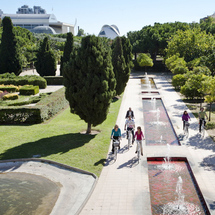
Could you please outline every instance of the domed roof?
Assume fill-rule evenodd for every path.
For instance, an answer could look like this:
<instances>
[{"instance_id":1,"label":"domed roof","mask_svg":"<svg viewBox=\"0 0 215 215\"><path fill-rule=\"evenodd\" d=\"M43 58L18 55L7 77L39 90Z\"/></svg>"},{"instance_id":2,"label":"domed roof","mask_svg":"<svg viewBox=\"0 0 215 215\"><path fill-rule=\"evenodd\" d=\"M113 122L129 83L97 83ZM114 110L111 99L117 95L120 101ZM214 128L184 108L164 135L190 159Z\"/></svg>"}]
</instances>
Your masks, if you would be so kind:
<instances>
[{"instance_id":1,"label":"domed roof","mask_svg":"<svg viewBox=\"0 0 215 215\"><path fill-rule=\"evenodd\" d=\"M115 25L104 25L101 30L98 36L102 37L106 37L112 39L117 38L115 37L120 36L120 33L118 27Z\"/></svg>"},{"instance_id":2,"label":"domed roof","mask_svg":"<svg viewBox=\"0 0 215 215\"><path fill-rule=\"evenodd\" d=\"M55 30L51 27L49 26L38 26L32 29L33 34L34 33L41 33L52 34L56 34Z\"/></svg>"}]
</instances>

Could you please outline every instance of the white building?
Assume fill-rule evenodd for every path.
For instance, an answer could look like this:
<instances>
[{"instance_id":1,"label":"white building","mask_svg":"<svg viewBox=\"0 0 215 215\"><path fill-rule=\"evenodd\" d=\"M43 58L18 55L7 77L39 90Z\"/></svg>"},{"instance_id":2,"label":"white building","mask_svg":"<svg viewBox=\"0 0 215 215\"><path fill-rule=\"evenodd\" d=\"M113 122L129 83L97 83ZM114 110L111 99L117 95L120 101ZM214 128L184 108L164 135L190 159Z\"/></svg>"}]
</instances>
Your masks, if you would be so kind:
<instances>
[{"instance_id":1,"label":"white building","mask_svg":"<svg viewBox=\"0 0 215 215\"><path fill-rule=\"evenodd\" d=\"M37 32L34 28L41 26L46 26L41 28L41 32L39 32L37 33L42 33L42 29L52 29L50 33L58 34L72 32L74 36L74 25L69 24L61 22L57 20L54 14L2 14L1 18L3 19L6 16L10 17L13 24L13 26L19 26L33 32ZM47 33L45 30L44 33Z\"/></svg>"},{"instance_id":2,"label":"white building","mask_svg":"<svg viewBox=\"0 0 215 215\"><path fill-rule=\"evenodd\" d=\"M101 37L106 37L112 39L117 38L115 37L120 36L120 33L118 27L115 25L104 25L101 30L98 36Z\"/></svg>"},{"instance_id":3,"label":"white building","mask_svg":"<svg viewBox=\"0 0 215 215\"><path fill-rule=\"evenodd\" d=\"M22 7L18 8L17 14L4 14L0 9L0 17L2 20L5 16L10 17L14 27L18 26L27 29L32 32L39 33L45 33L56 34L72 32L74 36L74 25L58 21L55 16L54 14L46 14L46 13L45 9L41 8L41 6L33 6L35 7L31 8L30 9L28 5L23 5Z\"/></svg>"}]
</instances>

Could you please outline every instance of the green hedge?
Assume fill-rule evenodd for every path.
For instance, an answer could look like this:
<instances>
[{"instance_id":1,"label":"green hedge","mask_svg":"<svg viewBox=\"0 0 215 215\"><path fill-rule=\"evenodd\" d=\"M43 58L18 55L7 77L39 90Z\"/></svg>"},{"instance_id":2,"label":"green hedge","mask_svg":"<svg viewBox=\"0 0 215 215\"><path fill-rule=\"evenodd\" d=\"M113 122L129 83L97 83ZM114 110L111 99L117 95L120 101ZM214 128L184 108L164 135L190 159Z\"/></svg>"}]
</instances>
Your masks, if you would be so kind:
<instances>
[{"instance_id":1,"label":"green hedge","mask_svg":"<svg viewBox=\"0 0 215 215\"><path fill-rule=\"evenodd\" d=\"M16 86L6 86L8 85L5 86L1 85L0 88L1 91L5 91L13 93L11 92L17 92L18 91L18 87Z\"/></svg>"},{"instance_id":2,"label":"green hedge","mask_svg":"<svg viewBox=\"0 0 215 215\"><path fill-rule=\"evenodd\" d=\"M65 97L65 88L62 88L57 91L52 93L51 95L46 97L35 105L36 106L22 107L4 107L0 108L0 124L23 124L21 123L34 124L44 122L44 121L49 119L61 110L65 108L68 104L68 102Z\"/></svg>"},{"instance_id":3,"label":"green hedge","mask_svg":"<svg viewBox=\"0 0 215 215\"><path fill-rule=\"evenodd\" d=\"M20 94L21 95L34 95L38 93L39 93L39 86L27 85L22 86L19 90Z\"/></svg>"},{"instance_id":4,"label":"green hedge","mask_svg":"<svg viewBox=\"0 0 215 215\"><path fill-rule=\"evenodd\" d=\"M30 85L39 86L40 89L45 89L47 87L47 83L45 79L42 77L35 75L34 75L16 76L16 75L8 73L5 73L0 75L0 84L6 84L4 85L10 84L17 85L15 86L24 85Z\"/></svg>"},{"instance_id":5,"label":"green hedge","mask_svg":"<svg viewBox=\"0 0 215 215\"><path fill-rule=\"evenodd\" d=\"M45 78L47 82L47 85L63 85L63 76L46 76L42 77Z\"/></svg>"},{"instance_id":6,"label":"green hedge","mask_svg":"<svg viewBox=\"0 0 215 215\"><path fill-rule=\"evenodd\" d=\"M7 94L2 97L3 100L15 100L19 98L18 94L13 93L11 94Z\"/></svg>"}]
</instances>

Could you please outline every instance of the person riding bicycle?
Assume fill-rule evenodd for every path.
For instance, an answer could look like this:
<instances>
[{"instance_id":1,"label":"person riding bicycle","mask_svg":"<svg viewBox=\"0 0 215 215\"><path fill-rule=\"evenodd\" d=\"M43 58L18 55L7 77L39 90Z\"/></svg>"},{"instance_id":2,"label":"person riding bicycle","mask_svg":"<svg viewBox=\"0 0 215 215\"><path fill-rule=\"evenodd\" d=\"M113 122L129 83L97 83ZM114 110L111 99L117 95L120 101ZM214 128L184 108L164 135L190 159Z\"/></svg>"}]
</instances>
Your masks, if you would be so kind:
<instances>
[{"instance_id":1,"label":"person riding bicycle","mask_svg":"<svg viewBox=\"0 0 215 215\"><path fill-rule=\"evenodd\" d=\"M132 119L136 118L134 117L134 113L132 109L131 108L130 106L129 109L126 113L126 117L125 115L126 120L130 115Z\"/></svg>"},{"instance_id":2,"label":"person riding bicycle","mask_svg":"<svg viewBox=\"0 0 215 215\"><path fill-rule=\"evenodd\" d=\"M113 129L112 130L111 135L111 139L113 139L113 141L116 140L120 141L119 142L119 150L120 148L120 143L121 135L121 131L119 127L117 126L119 125L115 125ZM114 145L112 142L112 155L114 152Z\"/></svg>"},{"instance_id":3,"label":"person riding bicycle","mask_svg":"<svg viewBox=\"0 0 215 215\"><path fill-rule=\"evenodd\" d=\"M187 111L185 110L182 116L183 126L183 131L185 127L185 122L188 122L188 120L191 120L189 115Z\"/></svg>"},{"instance_id":4,"label":"person riding bicycle","mask_svg":"<svg viewBox=\"0 0 215 215\"><path fill-rule=\"evenodd\" d=\"M133 138L132 139L132 145L134 141L134 135L135 123L133 119L132 120L131 116L128 116L128 118L125 122L124 130L126 130L126 127L127 125L127 131L126 131L127 137L128 140L128 131L130 130L132 133Z\"/></svg>"},{"instance_id":5,"label":"person riding bicycle","mask_svg":"<svg viewBox=\"0 0 215 215\"><path fill-rule=\"evenodd\" d=\"M137 129L136 133L135 131L135 136L137 141L140 141L140 145L141 155L143 156L142 139L143 140L144 139L144 135L143 134L140 126L138 126ZM137 153L138 148L136 148L136 152L134 153Z\"/></svg>"},{"instance_id":6,"label":"person riding bicycle","mask_svg":"<svg viewBox=\"0 0 215 215\"><path fill-rule=\"evenodd\" d=\"M200 108L199 117L199 132L201 132L202 121L203 122L204 120L204 127L206 124L205 116L208 120L208 117L206 113L207 112L205 112L203 107Z\"/></svg>"}]
</instances>

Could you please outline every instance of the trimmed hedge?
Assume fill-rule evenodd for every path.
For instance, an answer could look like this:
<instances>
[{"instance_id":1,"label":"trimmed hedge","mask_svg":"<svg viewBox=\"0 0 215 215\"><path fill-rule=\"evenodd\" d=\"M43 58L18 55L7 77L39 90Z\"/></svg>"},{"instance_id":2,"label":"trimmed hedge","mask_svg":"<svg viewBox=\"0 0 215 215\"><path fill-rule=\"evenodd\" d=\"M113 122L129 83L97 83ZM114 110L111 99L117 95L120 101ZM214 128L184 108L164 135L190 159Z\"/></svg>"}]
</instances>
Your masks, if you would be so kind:
<instances>
[{"instance_id":1,"label":"trimmed hedge","mask_svg":"<svg viewBox=\"0 0 215 215\"><path fill-rule=\"evenodd\" d=\"M11 92L15 92L19 91L19 88L17 86L11 85L0 85L0 90L3 91Z\"/></svg>"},{"instance_id":2,"label":"trimmed hedge","mask_svg":"<svg viewBox=\"0 0 215 215\"><path fill-rule=\"evenodd\" d=\"M35 75L15 76L17 75L6 73L1 75L0 76L0 84L6 84L4 85L12 84L17 86L22 85L30 85L39 86L40 89L45 89L47 87L47 83L45 79L42 77Z\"/></svg>"},{"instance_id":3,"label":"trimmed hedge","mask_svg":"<svg viewBox=\"0 0 215 215\"><path fill-rule=\"evenodd\" d=\"M47 85L63 85L63 76L46 76L42 77L45 78L47 82Z\"/></svg>"},{"instance_id":4,"label":"trimmed hedge","mask_svg":"<svg viewBox=\"0 0 215 215\"><path fill-rule=\"evenodd\" d=\"M15 100L19 98L18 94L17 94L11 93L13 94L7 94L2 97L3 100Z\"/></svg>"},{"instance_id":5,"label":"trimmed hedge","mask_svg":"<svg viewBox=\"0 0 215 215\"><path fill-rule=\"evenodd\" d=\"M61 110L65 108L68 104L68 102L65 97L65 89L64 87L53 93L51 95L46 97L35 105L36 106L22 107L2 107L0 110L0 124L23 124L21 123L34 124L44 122L44 121L49 119Z\"/></svg>"},{"instance_id":6,"label":"trimmed hedge","mask_svg":"<svg viewBox=\"0 0 215 215\"><path fill-rule=\"evenodd\" d=\"M21 95L34 95L38 93L39 93L39 86L27 85L22 86L19 90L20 94Z\"/></svg>"}]
</instances>

